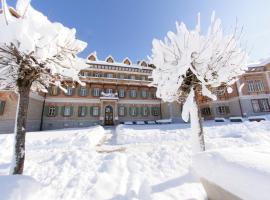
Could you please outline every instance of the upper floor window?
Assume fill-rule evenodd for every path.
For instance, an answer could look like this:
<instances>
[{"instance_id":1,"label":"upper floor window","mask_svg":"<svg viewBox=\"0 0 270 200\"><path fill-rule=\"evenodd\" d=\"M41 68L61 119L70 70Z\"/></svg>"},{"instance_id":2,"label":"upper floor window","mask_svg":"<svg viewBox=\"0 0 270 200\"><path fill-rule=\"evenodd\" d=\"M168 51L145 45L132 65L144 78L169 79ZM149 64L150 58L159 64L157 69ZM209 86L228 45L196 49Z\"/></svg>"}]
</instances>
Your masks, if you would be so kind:
<instances>
[{"instance_id":1,"label":"upper floor window","mask_svg":"<svg viewBox=\"0 0 270 200\"><path fill-rule=\"evenodd\" d=\"M121 79L125 79L125 75L123 74L119 74L119 78Z\"/></svg>"},{"instance_id":2,"label":"upper floor window","mask_svg":"<svg viewBox=\"0 0 270 200\"><path fill-rule=\"evenodd\" d=\"M251 92L260 92L264 91L264 85L262 80L249 80L247 81L248 85L248 91Z\"/></svg>"},{"instance_id":3,"label":"upper floor window","mask_svg":"<svg viewBox=\"0 0 270 200\"><path fill-rule=\"evenodd\" d=\"M83 75L81 76L87 77L88 76L88 72L87 71L83 71L81 74Z\"/></svg>"},{"instance_id":4,"label":"upper floor window","mask_svg":"<svg viewBox=\"0 0 270 200\"><path fill-rule=\"evenodd\" d=\"M96 96L100 96L100 89L98 88L93 88L93 96L98 97Z\"/></svg>"},{"instance_id":5,"label":"upper floor window","mask_svg":"<svg viewBox=\"0 0 270 200\"><path fill-rule=\"evenodd\" d=\"M68 96L72 96L73 94L73 88L72 87L68 87L67 90L66 96L67 95Z\"/></svg>"},{"instance_id":6,"label":"upper floor window","mask_svg":"<svg viewBox=\"0 0 270 200\"><path fill-rule=\"evenodd\" d=\"M146 77L145 76L141 76L141 80L146 80Z\"/></svg>"},{"instance_id":7,"label":"upper floor window","mask_svg":"<svg viewBox=\"0 0 270 200\"><path fill-rule=\"evenodd\" d=\"M135 75L131 75L130 78L131 79L135 80L136 78L136 76Z\"/></svg>"},{"instance_id":8,"label":"upper floor window","mask_svg":"<svg viewBox=\"0 0 270 200\"><path fill-rule=\"evenodd\" d=\"M142 90L141 93L142 98L147 98L147 91L146 90Z\"/></svg>"},{"instance_id":9,"label":"upper floor window","mask_svg":"<svg viewBox=\"0 0 270 200\"><path fill-rule=\"evenodd\" d=\"M135 98L136 98L137 94L136 95L136 90L134 89L133 88L130 92L130 97Z\"/></svg>"},{"instance_id":10,"label":"upper floor window","mask_svg":"<svg viewBox=\"0 0 270 200\"><path fill-rule=\"evenodd\" d=\"M113 89L109 88L107 89L106 90L107 95L108 94L112 94L113 93Z\"/></svg>"},{"instance_id":11,"label":"upper floor window","mask_svg":"<svg viewBox=\"0 0 270 200\"><path fill-rule=\"evenodd\" d=\"M3 115L4 114L5 102L6 101L0 101L0 115Z\"/></svg>"},{"instance_id":12,"label":"upper floor window","mask_svg":"<svg viewBox=\"0 0 270 200\"><path fill-rule=\"evenodd\" d=\"M230 112L229 106L220 106L218 107L217 108L217 113L223 115L231 113Z\"/></svg>"},{"instance_id":13,"label":"upper floor window","mask_svg":"<svg viewBox=\"0 0 270 200\"><path fill-rule=\"evenodd\" d=\"M119 92L118 96L122 98L125 97L125 90L124 89L120 89Z\"/></svg>"},{"instance_id":14,"label":"upper floor window","mask_svg":"<svg viewBox=\"0 0 270 200\"><path fill-rule=\"evenodd\" d=\"M50 93L53 97L54 96L58 95L58 87L56 86L52 86L50 89Z\"/></svg>"},{"instance_id":15,"label":"upper floor window","mask_svg":"<svg viewBox=\"0 0 270 200\"><path fill-rule=\"evenodd\" d=\"M94 77L101 77L101 74L100 73L96 73L95 72Z\"/></svg>"},{"instance_id":16,"label":"upper floor window","mask_svg":"<svg viewBox=\"0 0 270 200\"><path fill-rule=\"evenodd\" d=\"M252 104L252 105L254 112L266 112L270 111L269 104L269 103L267 99L253 99L255 100L251 100Z\"/></svg>"},{"instance_id":17,"label":"upper floor window","mask_svg":"<svg viewBox=\"0 0 270 200\"><path fill-rule=\"evenodd\" d=\"M113 78L113 74L109 73L108 75L107 73L107 78Z\"/></svg>"},{"instance_id":18,"label":"upper floor window","mask_svg":"<svg viewBox=\"0 0 270 200\"><path fill-rule=\"evenodd\" d=\"M80 96L87 96L88 94L88 92L87 87L80 87L80 91L79 92Z\"/></svg>"}]
</instances>

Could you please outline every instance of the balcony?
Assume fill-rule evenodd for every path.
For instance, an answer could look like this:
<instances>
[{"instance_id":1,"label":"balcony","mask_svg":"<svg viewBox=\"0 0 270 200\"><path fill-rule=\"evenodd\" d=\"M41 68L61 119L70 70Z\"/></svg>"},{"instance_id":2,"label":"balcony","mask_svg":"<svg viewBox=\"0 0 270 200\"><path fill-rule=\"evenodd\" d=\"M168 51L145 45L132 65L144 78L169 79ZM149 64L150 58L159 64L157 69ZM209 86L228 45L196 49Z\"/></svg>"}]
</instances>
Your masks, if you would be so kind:
<instances>
[{"instance_id":1,"label":"balcony","mask_svg":"<svg viewBox=\"0 0 270 200\"><path fill-rule=\"evenodd\" d=\"M148 86L151 82L152 81L145 80L127 79L112 78L102 77L81 77L81 79L83 82L94 83L102 84L106 83L107 84L124 85L144 86Z\"/></svg>"}]
</instances>

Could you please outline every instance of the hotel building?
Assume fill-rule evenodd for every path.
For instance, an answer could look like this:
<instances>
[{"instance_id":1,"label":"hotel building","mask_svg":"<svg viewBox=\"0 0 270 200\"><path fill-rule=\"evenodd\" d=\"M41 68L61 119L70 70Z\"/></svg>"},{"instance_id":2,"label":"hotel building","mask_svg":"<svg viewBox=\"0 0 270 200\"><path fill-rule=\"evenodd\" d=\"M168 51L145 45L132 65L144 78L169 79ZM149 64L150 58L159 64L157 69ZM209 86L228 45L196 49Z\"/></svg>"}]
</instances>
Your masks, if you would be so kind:
<instances>
[{"instance_id":1,"label":"hotel building","mask_svg":"<svg viewBox=\"0 0 270 200\"><path fill-rule=\"evenodd\" d=\"M87 62L90 66L80 72L81 80L87 84L83 86L71 83L66 85L67 93L65 93L58 88L54 87L49 88L48 94L32 93L29 105L27 128L28 131L46 130L55 129L77 127L85 127L96 124L107 125L116 125L128 121L151 121L170 118L177 123L182 121L181 115L182 103L165 103L156 97L156 89L150 85L151 81L150 76L153 68L144 61L133 63L130 59L126 58L120 63L115 61L113 57L109 56L103 61L98 60L95 53L88 55ZM201 97L200 102L201 113L204 119L212 119L215 117L220 117L241 116L246 117L256 115L270 114L269 104L270 98L270 62L267 62L249 66L249 70L234 84L232 93L217 93L218 101L212 101L205 97ZM17 98L14 93L6 91L0 91L0 133L5 133L12 132L14 128L14 121L16 112Z\"/></svg>"}]
</instances>

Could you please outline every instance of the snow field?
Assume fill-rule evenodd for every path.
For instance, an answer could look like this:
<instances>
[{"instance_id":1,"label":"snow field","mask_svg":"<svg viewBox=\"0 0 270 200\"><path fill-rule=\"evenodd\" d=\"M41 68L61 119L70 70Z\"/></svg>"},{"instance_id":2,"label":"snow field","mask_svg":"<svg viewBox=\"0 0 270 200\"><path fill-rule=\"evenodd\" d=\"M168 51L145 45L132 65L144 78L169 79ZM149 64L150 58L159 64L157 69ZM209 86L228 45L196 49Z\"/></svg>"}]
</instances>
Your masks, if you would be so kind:
<instances>
[{"instance_id":1,"label":"snow field","mask_svg":"<svg viewBox=\"0 0 270 200\"><path fill-rule=\"evenodd\" d=\"M86 200L90 199L101 200L160 200L191 199L202 200L206 199L206 194L195 173L191 167L193 155L191 149L190 124L169 124L167 125L120 125L115 129L105 129L99 126L86 129L72 129L31 133L27 134L25 174L34 178L41 186L38 199L71 200ZM261 122L226 123L204 122L206 138L206 147L208 151L226 152L229 148L237 152L258 152L269 152L270 142L270 120ZM12 135L0 135L0 175L8 175L11 154ZM108 142L97 147L94 146L105 138L113 138ZM105 151L119 148L126 148L120 152L113 152ZM230 159L243 159L247 157L235 157ZM258 163L265 161L258 157ZM105 153L96 152L103 149ZM225 167L227 165L219 164Z\"/></svg>"}]
</instances>

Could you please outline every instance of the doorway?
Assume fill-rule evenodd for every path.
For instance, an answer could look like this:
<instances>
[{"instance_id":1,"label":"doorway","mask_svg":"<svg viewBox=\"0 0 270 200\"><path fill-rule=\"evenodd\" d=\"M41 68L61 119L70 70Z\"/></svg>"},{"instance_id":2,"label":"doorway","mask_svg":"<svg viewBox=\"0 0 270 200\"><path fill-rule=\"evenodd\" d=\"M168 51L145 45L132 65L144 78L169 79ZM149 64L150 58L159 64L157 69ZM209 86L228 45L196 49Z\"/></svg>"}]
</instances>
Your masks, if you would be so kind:
<instances>
[{"instance_id":1,"label":"doorway","mask_svg":"<svg viewBox=\"0 0 270 200\"><path fill-rule=\"evenodd\" d=\"M105 118L104 125L113 125L113 109L111 105L109 105L105 107Z\"/></svg>"}]
</instances>

